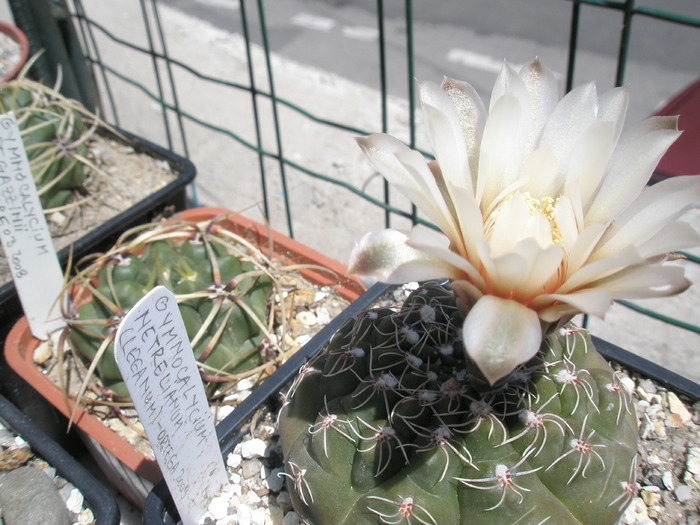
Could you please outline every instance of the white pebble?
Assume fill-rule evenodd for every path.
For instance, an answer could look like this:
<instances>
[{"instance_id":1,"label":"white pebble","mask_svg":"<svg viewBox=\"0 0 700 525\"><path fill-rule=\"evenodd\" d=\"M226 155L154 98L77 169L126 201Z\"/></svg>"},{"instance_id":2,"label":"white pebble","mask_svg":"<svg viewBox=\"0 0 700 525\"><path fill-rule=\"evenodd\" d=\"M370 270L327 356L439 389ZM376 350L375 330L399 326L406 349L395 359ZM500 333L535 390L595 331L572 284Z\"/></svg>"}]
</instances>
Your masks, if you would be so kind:
<instances>
[{"instance_id":1,"label":"white pebble","mask_svg":"<svg viewBox=\"0 0 700 525\"><path fill-rule=\"evenodd\" d=\"M265 508L257 508L252 512L251 521L251 525L265 525L269 522L267 518L268 516Z\"/></svg>"},{"instance_id":2,"label":"white pebble","mask_svg":"<svg viewBox=\"0 0 700 525\"><path fill-rule=\"evenodd\" d=\"M686 466L687 470L691 473L696 481L700 481L700 447L691 447L688 452L688 458L686 462Z\"/></svg>"},{"instance_id":3,"label":"white pebble","mask_svg":"<svg viewBox=\"0 0 700 525\"><path fill-rule=\"evenodd\" d=\"M242 477L238 476L238 481L234 482L232 478L231 481L233 488L233 494L237 496L241 496L242 494L242 487L240 483L241 478Z\"/></svg>"},{"instance_id":4,"label":"white pebble","mask_svg":"<svg viewBox=\"0 0 700 525\"><path fill-rule=\"evenodd\" d=\"M681 503L688 501L692 498L692 492L690 488L686 485L679 485L674 491L675 496L677 500Z\"/></svg>"},{"instance_id":5,"label":"white pebble","mask_svg":"<svg viewBox=\"0 0 700 525\"><path fill-rule=\"evenodd\" d=\"M667 397L668 401L669 409L673 414L677 414L680 418L683 423L686 423L692 419L692 414L688 410L685 405L678 397L674 392L668 392Z\"/></svg>"},{"instance_id":6,"label":"white pebble","mask_svg":"<svg viewBox=\"0 0 700 525\"><path fill-rule=\"evenodd\" d=\"M631 524L638 525L648 523L649 519L647 508L641 497L634 497L631 503L624 512L621 522L623 524Z\"/></svg>"},{"instance_id":7,"label":"white pebble","mask_svg":"<svg viewBox=\"0 0 700 525\"><path fill-rule=\"evenodd\" d=\"M298 344L302 345L304 344L312 338L309 334L301 334L295 338L295 340Z\"/></svg>"},{"instance_id":8,"label":"white pebble","mask_svg":"<svg viewBox=\"0 0 700 525\"><path fill-rule=\"evenodd\" d=\"M630 377L626 376L621 376L620 380L623 385L628 392L632 392L635 390L635 386L634 382Z\"/></svg>"},{"instance_id":9,"label":"white pebble","mask_svg":"<svg viewBox=\"0 0 700 525\"><path fill-rule=\"evenodd\" d=\"M236 453L230 453L227 458L227 459L226 463L228 467L233 468L238 468L241 464L242 460L242 456L240 454Z\"/></svg>"},{"instance_id":10,"label":"white pebble","mask_svg":"<svg viewBox=\"0 0 700 525\"><path fill-rule=\"evenodd\" d=\"M259 475L261 470L261 464L259 460L255 459L245 461L242 465L241 470L241 475L247 480Z\"/></svg>"},{"instance_id":11,"label":"white pebble","mask_svg":"<svg viewBox=\"0 0 700 525\"><path fill-rule=\"evenodd\" d=\"M77 525L93 525L95 522L95 518L93 514L91 509L83 509L78 516L77 521Z\"/></svg>"},{"instance_id":12,"label":"white pebble","mask_svg":"<svg viewBox=\"0 0 700 525\"><path fill-rule=\"evenodd\" d=\"M208 507L208 511L211 515L213 519L220 520L226 517L228 513L229 503L229 499L230 499L228 495L224 495L220 496L217 496L212 499Z\"/></svg>"},{"instance_id":13,"label":"white pebble","mask_svg":"<svg viewBox=\"0 0 700 525\"><path fill-rule=\"evenodd\" d=\"M234 407L230 405L222 405L222 406L216 408L217 421L221 421L222 420L234 411Z\"/></svg>"},{"instance_id":14,"label":"white pebble","mask_svg":"<svg viewBox=\"0 0 700 525\"><path fill-rule=\"evenodd\" d=\"M262 500L262 498L252 491L248 491L246 495L247 502L250 506L255 507L259 506L258 505Z\"/></svg>"},{"instance_id":15,"label":"white pebble","mask_svg":"<svg viewBox=\"0 0 700 525\"><path fill-rule=\"evenodd\" d=\"M669 490L673 490L674 488L673 477L671 472L667 470L663 473L662 477L662 481L665 487Z\"/></svg>"},{"instance_id":16,"label":"white pebble","mask_svg":"<svg viewBox=\"0 0 700 525\"><path fill-rule=\"evenodd\" d=\"M254 388L256 381L256 377L247 377L249 378L244 378L238 381L236 385L236 389L240 392L241 391L251 390Z\"/></svg>"},{"instance_id":17,"label":"white pebble","mask_svg":"<svg viewBox=\"0 0 700 525\"><path fill-rule=\"evenodd\" d=\"M307 311L301 311L296 315L296 319L300 322L306 326L314 326L318 323L318 319L314 313Z\"/></svg>"},{"instance_id":18,"label":"white pebble","mask_svg":"<svg viewBox=\"0 0 700 525\"><path fill-rule=\"evenodd\" d=\"M83 507L84 497L78 489L73 489L70 494L70 495L65 504L69 512L76 514L80 513Z\"/></svg>"},{"instance_id":19,"label":"white pebble","mask_svg":"<svg viewBox=\"0 0 700 525\"><path fill-rule=\"evenodd\" d=\"M244 459L248 459L258 457L269 457L269 450L265 442L257 438L255 438L250 440L243 442L241 446L241 455Z\"/></svg>"},{"instance_id":20,"label":"white pebble","mask_svg":"<svg viewBox=\"0 0 700 525\"><path fill-rule=\"evenodd\" d=\"M327 309L323 308L318 308L316 311L317 320L320 325L325 325L329 323L331 319L330 313L329 313Z\"/></svg>"},{"instance_id":21,"label":"white pebble","mask_svg":"<svg viewBox=\"0 0 700 525\"><path fill-rule=\"evenodd\" d=\"M237 507L238 521L238 525L252 525L252 513L250 509L246 506L241 504Z\"/></svg>"}]
</instances>

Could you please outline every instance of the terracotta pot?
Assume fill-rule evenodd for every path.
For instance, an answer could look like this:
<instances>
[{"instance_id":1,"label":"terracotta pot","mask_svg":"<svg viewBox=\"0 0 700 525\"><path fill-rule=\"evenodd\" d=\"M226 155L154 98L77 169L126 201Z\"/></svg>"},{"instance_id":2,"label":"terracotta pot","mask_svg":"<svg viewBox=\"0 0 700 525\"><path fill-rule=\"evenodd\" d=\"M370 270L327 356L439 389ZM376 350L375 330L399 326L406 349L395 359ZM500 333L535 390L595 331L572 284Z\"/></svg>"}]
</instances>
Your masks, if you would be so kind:
<instances>
[{"instance_id":1,"label":"terracotta pot","mask_svg":"<svg viewBox=\"0 0 700 525\"><path fill-rule=\"evenodd\" d=\"M29 53L29 44L26 35L17 27L8 23L0 21L0 31L19 44L20 48L19 60L11 69L6 72L4 76L0 80L0 82L6 82L15 78L21 69L27 62Z\"/></svg>"},{"instance_id":2,"label":"terracotta pot","mask_svg":"<svg viewBox=\"0 0 700 525\"><path fill-rule=\"evenodd\" d=\"M162 477L157 463L137 450L122 437L110 429L99 419L80 406L76 411L74 423L82 434L88 448L112 483L135 505L143 507L145 499L155 482L159 481ZM336 274L337 278L333 278L330 273L306 268L298 272L310 281L321 286L333 286L345 300L353 301L363 293L364 289L359 281L344 276L346 270L343 265L315 251L256 222L238 215L233 215L222 222L227 228L255 244L268 256L286 264L311 264L327 268ZM40 342L31 335L27 321L23 316L13 327L7 337L4 350L6 360L10 367L66 417L70 417L74 404L72 400L65 398L61 390L36 367L33 361L33 355ZM231 211L218 208L194 208L175 215L173 219L193 220L197 221L209 219Z\"/></svg>"}]
</instances>

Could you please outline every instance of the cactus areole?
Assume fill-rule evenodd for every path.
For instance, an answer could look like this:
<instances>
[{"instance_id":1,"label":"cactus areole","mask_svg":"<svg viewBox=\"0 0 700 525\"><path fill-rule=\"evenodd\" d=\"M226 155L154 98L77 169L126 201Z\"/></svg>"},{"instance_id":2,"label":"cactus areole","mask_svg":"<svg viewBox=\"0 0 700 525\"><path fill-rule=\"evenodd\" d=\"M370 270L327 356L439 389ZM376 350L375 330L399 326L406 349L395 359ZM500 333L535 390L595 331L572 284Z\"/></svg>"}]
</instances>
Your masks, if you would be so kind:
<instances>
[{"instance_id":1,"label":"cactus areole","mask_svg":"<svg viewBox=\"0 0 700 525\"><path fill-rule=\"evenodd\" d=\"M463 351L461 329L465 315L448 285L429 282L414 290L400 309L371 309L346 322L323 351L305 366L287 393L278 423L286 465L285 474L296 512L313 525L381 523L444 524L511 523L614 524L632 497L635 477L637 426L629 395L608 363L596 352L586 331L569 325L547 336L537 355L492 387Z\"/></svg>"}]
</instances>

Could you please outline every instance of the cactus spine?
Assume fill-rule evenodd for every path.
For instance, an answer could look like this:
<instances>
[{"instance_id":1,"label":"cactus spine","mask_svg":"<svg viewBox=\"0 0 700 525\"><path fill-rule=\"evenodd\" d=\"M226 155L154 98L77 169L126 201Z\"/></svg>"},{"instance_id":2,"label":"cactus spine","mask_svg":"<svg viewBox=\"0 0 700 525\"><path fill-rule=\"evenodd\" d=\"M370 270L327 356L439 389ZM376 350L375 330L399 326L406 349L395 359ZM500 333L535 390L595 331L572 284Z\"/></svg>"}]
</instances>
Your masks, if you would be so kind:
<instances>
[{"instance_id":1,"label":"cactus spine","mask_svg":"<svg viewBox=\"0 0 700 525\"><path fill-rule=\"evenodd\" d=\"M95 367L105 387L118 397L128 396L113 355L112 342L118 324L123 316L138 300L155 286L163 285L174 293L196 356L201 364L203 377L214 385L231 379L231 374L239 374L260 364L263 358L262 342L267 336L269 305L273 284L262 257L247 243L220 225L218 218L210 222L198 223L190 221L159 223L138 227L126 232L112 249L98 256L69 281L66 287L69 305L65 311L67 337L73 350Z\"/></svg>"},{"instance_id":2,"label":"cactus spine","mask_svg":"<svg viewBox=\"0 0 700 525\"><path fill-rule=\"evenodd\" d=\"M76 101L64 97L56 90L34 81L27 79L22 75L16 79L0 86L0 112L14 112L42 206L47 211L65 206L77 195L84 182L87 172L86 167L93 167L87 157L87 142L94 134L97 124L104 125L99 119Z\"/></svg>"},{"instance_id":3,"label":"cactus spine","mask_svg":"<svg viewBox=\"0 0 700 525\"><path fill-rule=\"evenodd\" d=\"M304 367L285 396L279 423L288 486L297 512L311 524L464 524L489 523L613 524L620 517L633 492L637 428L629 396L606 361L596 352L586 331L569 324L546 337L538 355L491 388L475 366L466 360L460 337L464 315L449 287L429 282L414 291L397 311L385 308L369 310L345 323L322 352Z\"/></svg>"}]
</instances>

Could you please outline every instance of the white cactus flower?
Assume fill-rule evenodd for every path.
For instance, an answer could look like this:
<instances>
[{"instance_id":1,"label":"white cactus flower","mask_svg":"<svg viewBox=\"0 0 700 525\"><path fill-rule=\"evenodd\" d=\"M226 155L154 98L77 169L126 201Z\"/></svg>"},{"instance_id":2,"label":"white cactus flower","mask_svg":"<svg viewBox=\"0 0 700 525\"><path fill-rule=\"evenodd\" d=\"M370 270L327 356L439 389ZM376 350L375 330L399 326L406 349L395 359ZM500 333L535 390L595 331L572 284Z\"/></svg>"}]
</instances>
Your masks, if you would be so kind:
<instances>
[{"instance_id":1,"label":"white cactus flower","mask_svg":"<svg viewBox=\"0 0 700 525\"><path fill-rule=\"evenodd\" d=\"M700 244L700 235L687 223L677 220L685 211L700 204L700 176L676 177L645 188L660 158L679 135L676 117L651 117L621 133L629 98L626 88L615 88L599 96L593 83L579 86L560 99L554 74L536 60L517 71L506 62L494 86L488 111L470 84L446 78L441 86L428 82L420 84L420 95L429 137L436 160L432 162L389 135L379 134L357 140L376 168L423 213L442 233L418 224L408 233L388 229L368 233L357 243L350 257L349 271L393 284L442 278L452 279L455 290L471 307L463 326L465 350L492 384L535 355L546 331L582 312L602 317L614 299L668 296L689 287L682 268L664 264L667 253Z\"/></svg>"}]
</instances>

